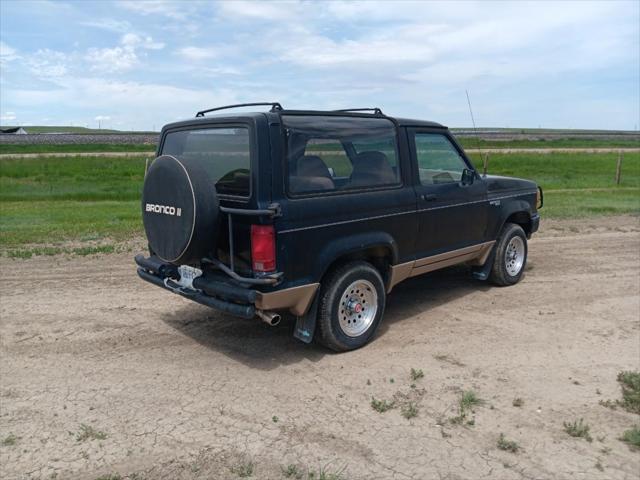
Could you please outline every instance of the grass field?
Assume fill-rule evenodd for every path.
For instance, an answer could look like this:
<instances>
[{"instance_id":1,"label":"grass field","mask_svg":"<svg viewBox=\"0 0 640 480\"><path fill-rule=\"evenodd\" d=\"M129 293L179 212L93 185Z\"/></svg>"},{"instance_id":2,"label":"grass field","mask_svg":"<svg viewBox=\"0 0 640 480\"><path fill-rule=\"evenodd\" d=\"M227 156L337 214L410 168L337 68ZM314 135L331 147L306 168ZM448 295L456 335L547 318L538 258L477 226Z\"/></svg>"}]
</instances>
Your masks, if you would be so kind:
<instances>
[{"instance_id":1,"label":"grass field","mask_svg":"<svg viewBox=\"0 0 640 480\"><path fill-rule=\"evenodd\" d=\"M458 137L458 141L467 149L488 148L584 148L640 148L640 135L629 135L623 138L592 137L588 138L571 137L548 139L543 138L533 139L516 139L504 140L485 138L477 138L468 136ZM87 143L85 144L48 144L44 145L32 144L0 144L0 154L55 153L82 153L105 152L155 152L156 144L142 144L136 143L124 144ZM343 149L340 145L330 143L314 145L315 150L326 150ZM84 129L84 134L93 131ZM108 133L109 131L103 130L99 133ZM57 128L55 127L41 127L45 128Z\"/></svg>"},{"instance_id":2,"label":"grass field","mask_svg":"<svg viewBox=\"0 0 640 480\"><path fill-rule=\"evenodd\" d=\"M466 136L464 137L456 137L465 149L490 148L543 148L547 149L552 148L640 148L640 137L615 139L599 138L561 138L547 139L541 138L533 140L531 139L514 139L508 140L486 139Z\"/></svg>"},{"instance_id":3,"label":"grass field","mask_svg":"<svg viewBox=\"0 0 640 480\"><path fill-rule=\"evenodd\" d=\"M145 161L144 156L92 158L82 156L61 158L4 159L0 161L0 249L14 251L24 244L51 245L65 241L84 242L107 241L120 241L142 233L139 201ZM598 154L555 153L551 154L491 154L488 173L529 178L538 182L545 189L545 206L541 211L542 217L571 217L609 214L640 213L640 153L628 153L624 156L621 186L614 185L615 168L617 157L616 153Z\"/></svg>"},{"instance_id":4,"label":"grass field","mask_svg":"<svg viewBox=\"0 0 640 480\"><path fill-rule=\"evenodd\" d=\"M111 129L99 129L76 126L22 126L29 134L50 133L62 133L85 134L98 134L121 133L127 134L132 133L134 134L139 133L153 133L155 132L126 131ZM11 126L3 126L0 128L4 129L15 128Z\"/></svg>"},{"instance_id":5,"label":"grass field","mask_svg":"<svg viewBox=\"0 0 640 480\"><path fill-rule=\"evenodd\" d=\"M37 144L27 144L23 145L9 144L0 144L0 154L22 154L37 153L41 154L48 153L82 153L105 152L153 152L157 149L155 144L57 144L59 145L45 144L41 145Z\"/></svg>"}]
</instances>

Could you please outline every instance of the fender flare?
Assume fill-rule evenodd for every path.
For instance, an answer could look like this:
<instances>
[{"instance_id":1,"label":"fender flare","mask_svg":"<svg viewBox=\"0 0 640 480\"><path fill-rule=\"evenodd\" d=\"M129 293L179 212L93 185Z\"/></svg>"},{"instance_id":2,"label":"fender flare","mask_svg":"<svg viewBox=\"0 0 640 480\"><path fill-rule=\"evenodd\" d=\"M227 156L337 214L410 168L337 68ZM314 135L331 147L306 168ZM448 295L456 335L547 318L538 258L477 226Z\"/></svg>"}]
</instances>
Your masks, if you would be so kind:
<instances>
[{"instance_id":1,"label":"fender flare","mask_svg":"<svg viewBox=\"0 0 640 480\"><path fill-rule=\"evenodd\" d=\"M313 268L313 273L314 281L320 282L322 278L328 270L339 258L373 248L383 248L389 251L391 265L396 264L398 259L398 250L397 243L391 235L386 232L379 231L377 232L370 232L352 235L335 239L326 245L316 257Z\"/></svg>"},{"instance_id":2,"label":"fender flare","mask_svg":"<svg viewBox=\"0 0 640 480\"><path fill-rule=\"evenodd\" d=\"M530 202L520 199L516 199L504 204L500 214L499 219L496 225L496 230L492 236L493 238L497 238L504 227L508 218L512 215L518 213L525 213L528 217L529 221L531 221L532 215Z\"/></svg>"}]
</instances>

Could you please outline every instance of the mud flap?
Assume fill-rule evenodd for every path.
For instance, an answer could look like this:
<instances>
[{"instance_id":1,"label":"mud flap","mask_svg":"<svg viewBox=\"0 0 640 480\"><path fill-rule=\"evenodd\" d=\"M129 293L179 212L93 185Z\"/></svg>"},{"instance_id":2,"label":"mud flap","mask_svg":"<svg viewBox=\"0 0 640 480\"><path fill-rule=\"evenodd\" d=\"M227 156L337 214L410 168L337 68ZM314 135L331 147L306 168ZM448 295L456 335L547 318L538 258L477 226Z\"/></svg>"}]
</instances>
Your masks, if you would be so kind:
<instances>
[{"instance_id":1,"label":"mud flap","mask_svg":"<svg viewBox=\"0 0 640 480\"><path fill-rule=\"evenodd\" d=\"M487 280L491 272L494 262L496 254L496 246L494 245L487 259L483 265L472 269L472 274L473 278L481 281Z\"/></svg>"},{"instance_id":2,"label":"mud flap","mask_svg":"<svg viewBox=\"0 0 640 480\"><path fill-rule=\"evenodd\" d=\"M314 299L306 314L297 317L294 333L294 337L308 344L313 340L317 320L318 302L318 291L314 295Z\"/></svg>"}]
</instances>

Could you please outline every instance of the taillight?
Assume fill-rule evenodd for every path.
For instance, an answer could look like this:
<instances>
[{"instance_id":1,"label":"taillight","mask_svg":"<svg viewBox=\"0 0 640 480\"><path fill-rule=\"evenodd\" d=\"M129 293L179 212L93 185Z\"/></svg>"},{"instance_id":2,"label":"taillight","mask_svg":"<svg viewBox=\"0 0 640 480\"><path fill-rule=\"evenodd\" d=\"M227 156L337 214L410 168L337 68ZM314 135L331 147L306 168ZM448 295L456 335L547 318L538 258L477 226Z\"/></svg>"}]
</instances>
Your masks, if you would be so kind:
<instances>
[{"instance_id":1,"label":"taillight","mask_svg":"<svg viewBox=\"0 0 640 480\"><path fill-rule=\"evenodd\" d=\"M254 271L261 272L268 272L275 271L276 267L275 252L275 234L273 225L251 225L251 243L252 265Z\"/></svg>"}]
</instances>

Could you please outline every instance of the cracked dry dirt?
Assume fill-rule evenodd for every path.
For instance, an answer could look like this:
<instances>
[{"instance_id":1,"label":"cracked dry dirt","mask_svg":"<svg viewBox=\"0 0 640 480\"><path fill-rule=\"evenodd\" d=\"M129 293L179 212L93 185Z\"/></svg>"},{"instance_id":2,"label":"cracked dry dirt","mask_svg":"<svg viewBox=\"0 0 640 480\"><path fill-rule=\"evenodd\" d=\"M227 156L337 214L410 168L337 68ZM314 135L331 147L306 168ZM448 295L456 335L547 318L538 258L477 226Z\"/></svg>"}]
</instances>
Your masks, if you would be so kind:
<instances>
[{"instance_id":1,"label":"cracked dry dirt","mask_svg":"<svg viewBox=\"0 0 640 480\"><path fill-rule=\"evenodd\" d=\"M192 303L138 280L130 254L85 257L42 257L29 260L1 259L0 437L0 459L2 479L93 479L110 473L137 479L237 479L239 466L254 462L253 478L285 478L280 466L296 464L302 469L343 470L343 478L356 479L555 479L638 478L640 455L617 439L623 431L640 422L637 415L599 405L599 400L620 399L617 371L640 368L640 223L637 216L572 221L546 221L530 245L530 259L525 278L515 287L497 288L471 280L463 267L408 280L391 294L384 323L374 343L358 351L339 355L293 340L291 320L272 329L256 321L237 320ZM473 412L474 425L452 425L461 391L473 389L486 402ZM581 418L591 426L592 443L566 435L562 422ZM522 447L516 454L497 449L496 443L501 432ZM397 407L382 414L371 409L371 397L397 401ZM418 416L407 421L401 414L401 404L410 401L417 403ZM78 441L81 423L94 428L88 438ZM422 369L425 377L412 381L409 369ZM516 396L525 400L521 408L511 405Z\"/></svg>"}]
</instances>

